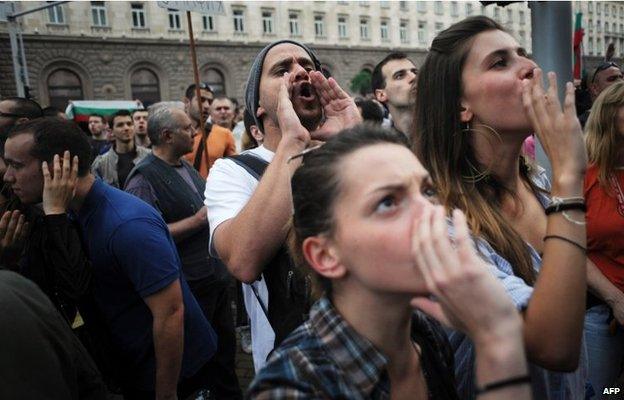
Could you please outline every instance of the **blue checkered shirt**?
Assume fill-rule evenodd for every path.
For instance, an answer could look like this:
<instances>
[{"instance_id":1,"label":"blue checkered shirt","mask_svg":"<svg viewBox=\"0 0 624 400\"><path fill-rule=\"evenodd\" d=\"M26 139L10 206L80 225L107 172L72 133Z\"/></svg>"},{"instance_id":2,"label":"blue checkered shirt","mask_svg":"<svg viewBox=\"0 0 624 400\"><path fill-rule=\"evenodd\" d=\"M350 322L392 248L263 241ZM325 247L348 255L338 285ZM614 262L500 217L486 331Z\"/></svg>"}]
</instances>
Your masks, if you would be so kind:
<instances>
[{"instance_id":1,"label":"blue checkered shirt","mask_svg":"<svg viewBox=\"0 0 624 400\"><path fill-rule=\"evenodd\" d=\"M269 358L267 365L256 376L249 389L247 397L251 399L344 399L354 400L390 398L390 383L386 369L388 360L369 341L357 333L341 316L327 298L323 297L312 308L309 320L293 332ZM453 356L441 326L418 311L412 321L412 339L421 347L421 362L431 399L458 399L453 376Z\"/></svg>"}]
</instances>

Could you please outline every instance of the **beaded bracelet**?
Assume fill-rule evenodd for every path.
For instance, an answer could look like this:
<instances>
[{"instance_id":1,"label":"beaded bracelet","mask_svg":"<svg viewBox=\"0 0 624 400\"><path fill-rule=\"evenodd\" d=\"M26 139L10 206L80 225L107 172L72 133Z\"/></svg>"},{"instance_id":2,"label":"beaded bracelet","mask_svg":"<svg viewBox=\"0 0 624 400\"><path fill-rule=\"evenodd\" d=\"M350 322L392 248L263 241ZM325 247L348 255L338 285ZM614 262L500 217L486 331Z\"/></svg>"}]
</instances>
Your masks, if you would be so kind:
<instances>
[{"instance_id":1,"label":"beaded bracelet","mask_svg":"<svg viewBox=\"0 0 624 400\"><path fill-rule=\"evenodd\" d=\"M522 376L509 378L498 381L486 384L484 386L476 388L476 395L479 395L506 387L519 385L529 383L532 381L529 375L524 375Z\"/></svg>"}]
</instances>

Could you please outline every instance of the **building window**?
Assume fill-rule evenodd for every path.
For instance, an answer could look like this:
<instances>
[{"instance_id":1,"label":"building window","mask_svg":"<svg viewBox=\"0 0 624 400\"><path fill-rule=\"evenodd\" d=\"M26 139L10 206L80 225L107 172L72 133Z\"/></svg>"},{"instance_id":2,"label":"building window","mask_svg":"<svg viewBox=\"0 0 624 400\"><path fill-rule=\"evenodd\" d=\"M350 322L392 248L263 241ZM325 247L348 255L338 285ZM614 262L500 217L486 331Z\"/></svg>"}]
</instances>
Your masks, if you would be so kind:
<instances>
[{"instance_id":1,"label":"building window","mask_svg":"<svg viewBox=\"0 0 624 400\"><path fill-rule=\"evenodd\" d=\"M290 14L289 12L289 23L290 35L293 36L300 36L301 34L299 26L299 14L295 12L291 12Z\"/></svg>"},{"instance_id":2,"label":"building window","mask_svg":"<svg viewBox=\"0 0 624 400\"><path fill-rule=\"evenodd\" d=\"M594 51L594 43L593 38L590 38L588 42L588 46L589 54L592 55L593 55Z\"/></svg>"},{"instance_id":3,"label":"building window","mask_svg":"<svg viewBox=\"0 0 624 400\"><path fill-rule=\"evenodd\" d=\"M419 43L423 44L426 43L426 21L419 21L418 24L418 39Z\"/></svg>"},{"instance_id":4,"label":"building window","mask_svg":"<svg viewBox=\"0 0 624 400\"><path fill-rule=\"evenodd\" d=\"M526 35L524 30L520 30L519 33L520 39L520 43L522 46L526 46Z\"/></svg>"},{"instance_id":5,"label":"building window","mask_svg":"<svg viewBox=\"0 0 624 400\"><path fill-rule=\"evenodd\" d=\"M213 15L203 15L202 18L203 30L205 31L212 32L216 31L216 29L215 20Z\"/></svg>"},{"instance_id":6,"label":"building window","mask_svg":"<svg viewBox=\"0 0 624 400\"><path fill-rule=\"evenodd\" d=\"M617 16L617 10L615 5L612 5L612 14L614 17Z\"/></svg>"},{"instance_id":7,"label":"building window","mask_svg":"<svg viewBox=\"0 0 624 400\"><path fill-rule=\"evenodd\" d=\"M314 15L314 20L315 36L320 38L321 37L325 37L324 20L324 15Z\"/></svg>"},{"instance_id":8,"label":"building window","mask_svg":"<svg viewBox=\"0 0 624 400\"><path fill-rule=\"evenodd\" d=\"M598 32L602 32L602 25L600 20L597 20L597 25L596 23L597 29Z\"/></svg>"},{"instance_id":9,"label":"building window","mask_svg":"<svg viewBox=\"0 0 624 400\"><path fill-rule=\"evenodd\" d=\"M346 17L338 17L338 34L339 38L347 38L348 36L347 25L347 21Z\"/></svg>"},{"instance_id":10,"label":"building window","mask_svg":"<svg viewBox=\"0 0 624 400\"><path fill-rule=\"evenodd\" d=\"M437 36L443 29L443 23L439 22L436 22L434 26L435 26L435 35Z\"/></svg>"},{"instance_id":11,"label":"building window","mask_svg":"<svg viewBox=\"0 0 624 400\"><path fill-rule=\"evenodd\" d=\"M62 6L58 5L53 7L48 8L49 23L56 24L64 24L64 19L63 10Z\"/></svg>"},{"instance_id":12,"label":"building window","mask_svg":"<svg viewBox=\"0 0 624 400\"><path fill-rule=\"evenodd\" d=\"M589 1L591 2L588 2L588 10L590 13L593 12L594 7L593 6L593 2Z\"/></svg>"},{"instance_id":13,"label":"building window","mask_svg":"<svg viewBox=\"0 0 624 400\"><path fill-rule=\"evenodd\" d=\"M588 22L588 27L590 32L592 32L594 28L593 24L593 20L591 19L589 19Z\"/></svg>"},{"instance_id":14,"label":"building window","mask_svg":"<svg viewBox=\"0 0 624 400\"><path fill-rule=\"evenodd\" d=\"M105 7L104 1L91 1L91 8L92 20L93 26L97 26L102 27L107 26L106 9L106 5Z\"/></svg>"},{"instance_id":15,"label":"building window","mask_svg":"<svg viewBox=\"0 0 624 400\"><path fill-rule=\"evenodd\" d=\"M380 24L380 36L382 41L387 41L389 40L389 36L388 21L384 20L382 20Z\"/></svg>"},{"instance_id":16,"label":"building window","mask_svg":"<svg viewBox=\"0 0 624 400\"><path fill-rule=\"evenodd\" d=\"M385 9L390 8L390 4L389 0L381 0L380 3L380 8Z\"/></svg>"},{"instance_id":17,"label":"building window","mask_svg":"<svg viewBox=\"0 0 624 400\"><path fill-rule=\"evenodd\" d=\"M233 18L234 32L237 33L241 33L245 32L244 25L244 14L243 10L233 10Z\"/></svg>"},{"instance_id":18,"label":"building window","mask_svg":"<svg viewBox=\"0 0 624 400\"><path fill-rule=\"evenodd\" d=\"M608 22L605 22L604 25L604 29L605 33L608 33L609 31L609 26Z\"/></svg>"},{"instance_id":19,"label":"building window","mask_svg":"<svg viewBox=\"0 0 624 400\"><path fill-rule=\"evenodd\" d=\"M409 2L405 1L399 1L400 10L404 11L408 10L408 6L407 3Z\"/></svg>"},{"instance_id":20,"label":"building window","mask_svg":"<svg viewBox=\"0 0 624 400\"><path fill-rule=\"evenodd\" d=\"M442 1L435 1L434 4L434 10L435 14L440 15L442 15L444 12L444 5Z\"/></svg>"},{"instance_id":21,"label":"building window","mask_svg":"<svg viewBox=\"0 0 624 400\"><path fill-rule=\"evenodd\" d=\"M150 105L161 101L160 94L159 79L155 73L149 69L145 68L139 68L132 73L130 81L131 83L131 87L132 99L139 99L146 107Z\"/></svg>"},{"instance_id":22,"label":"building window","mask_svg":"<svg viewBox=\"0 0 624 400\"><path fill-rule=\"evenodd\" d=\"M458 7L458 3L456 1L452 1L454 2L451 2L451 16L456 17L459 15Z\"/></svg>"},{"instance_id":23,"label":"building window","mask_svg":"<svg viewBox=\"0 0 624 400\"><path fill-rule=\"evenodd\" d=\"M616 23L612 23L612 32L615 33L617 32L617 27Z\"/></svg>"},{"instance_id":24,"label":"building window","mask_svg":"<svg viewBox=\"0 0 624 400\"><path fill-rule=\"evenodd\" d=\"M494 9L494 18L496 21L500 21L500 7L496 6Z\"/></svg>"},{"instance_id":25,"label":"building window","mask_svg":"<svg viewBox=\"0 0 624 400\"><path fill-rule=\"evenodd\" d=\"M513 10L511 9L507 9L507 21L508 23L512 23L513 21Z\"/></svg>"},{"instance_id":26,"label":"building window","mask_svg":"<svg viewBox=\"0 0 624 400\"><path fill-rule=\"evenodd\" d=\"M360 20L360 38L363 40L369 40L369 23L368 19L362 18Z\"/></svg>"},{"instance_id":27,"label":"building window","mask_svg":"<svg viewBox=\"0 0 624 400\"><path fill-rule=\"evenodd\" d=\"M181 30L181 23L180 12L177 10L172 9L168 9L168 11L169 29L174 30Z\"/></svg>"},{"instance_id":28,"label":"building window","mask_svg":"<svg viewBox=\"0 0 624 400\"><path fill-rule=\"evenodd\" d=\"M604 15L607 16L609 16L609 6L607 5L605 5L604 11Z\"/></svg>"},{"instance_id":29,"label":"building window","mask_svg":"<svg viewBox=\"0 0 624 400\"><path fill-rule=\"evenodd\" d=\"M465 7L466 16L471 16L473 13L473 4L471 3L467 3L466 2Z\"/></svg>"},{"instance_id":30,"label":"building window","mask_svg":"<svg viewBox=\"0 0 624 400\"><path fill-rule=\"evenodd\" d=\"M134 29L135 28L145 28L146 26L146 22L144 6L143 4L131 4L132 20Z\"/></svg>"},{"instance_id":31,"label":"building window","mask_svg":"<svg viewBox=\"0 0 624 400\"><path fill-rule=\"evenodd\" d=\"M263 33L266 34L273 34L273 24L274 26L273 12L271 11L263 11L262 14L262 19Z\"/></svg>"},{"instance_id":32,"label":"building window","mask_svg":"<svg viewBox=\"0 0 624 400\"><path fill-rule=\"evenodd\" d=\"M72 71L67 69L57 69L48 76L47 82L47 86L50 106L63 110L67 107L68 102L71 100L82 100L84 96L82 84L80 77Z\"/></svg>"},{"instance_id":33,"label":"building window","mask_svg":"<svg viewBox=\"0 0 624 400\"><path fill-rule=\"evenodd\" d=\"M602 53L602 42L600 38L598 38L596 44L596 54L599 55Z\"/></svg>"},{"instance_id":34,"label":"building window","mask_svg":"<svg viewBox=\"0 0 624 400\"><path fill-rule=\"evenodd\" d=\"M400 42L404 44L405 44L409 43L408 28L408 24L405 20L400 22L399 30Z\"/></svg>"},{"instance_id":35,"label":"building window","mask_svg":"<svg viewBox=\"0 0 624 400\"><path fill-rule=\"evenodd\" d=\"M416 4L417 10L418 12L425 13L427 12L427 3L423 1L418 1Z\"/></svg>"},{"instance_id":36,"label":"building window","mask_svg":"<svg viewBox=\"0 0 624 400\"><path fill-rule=\"evenodd\" d=\"M215 68L206 68L201 75L202 81L208 84L213 90L215 95L225 95L226 93L225 81L224 76L222 72Z\"/></svg>"},{"instance_id":37,"label":"building window","mask_svg":"<svg viewBox=\"0 0 624 400\"><path fill-rule=\"evenodd\" d=\"M599 15L601 15L602 10L602 6L601 3L597 3L596 6L596 13Z\"/></svg>"},{"instance_id":38,"label":"building window","mask_svg":"<svg viewBox=\"0 0 624 400\"><path fill-rule=\"evenodd\" d=\"M520 25L524 25L526 24L525 13L524 11L520 10L519 13L519 21Z\"/></svg>"}]
</instances>

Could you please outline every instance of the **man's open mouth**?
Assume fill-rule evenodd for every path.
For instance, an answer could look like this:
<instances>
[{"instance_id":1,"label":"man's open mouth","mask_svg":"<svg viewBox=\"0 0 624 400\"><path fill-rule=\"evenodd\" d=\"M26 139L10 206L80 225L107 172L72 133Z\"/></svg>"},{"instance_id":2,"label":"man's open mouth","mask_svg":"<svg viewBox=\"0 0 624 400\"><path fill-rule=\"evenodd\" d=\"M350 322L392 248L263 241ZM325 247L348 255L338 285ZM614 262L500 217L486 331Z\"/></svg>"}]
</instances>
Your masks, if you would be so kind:
<instances>
[{"instance_id":1,"label":"man's open mouth","mask_svg":"<svg viewBox=\"0 0 624 400\"><path fill-rule=\"evenodd\" d=\"M309 82L305 81L294 87L295 91L295 97L299 98L304 101L312 101L316 100L317 96L314 87Z\"/></svg>"}]
</instances>

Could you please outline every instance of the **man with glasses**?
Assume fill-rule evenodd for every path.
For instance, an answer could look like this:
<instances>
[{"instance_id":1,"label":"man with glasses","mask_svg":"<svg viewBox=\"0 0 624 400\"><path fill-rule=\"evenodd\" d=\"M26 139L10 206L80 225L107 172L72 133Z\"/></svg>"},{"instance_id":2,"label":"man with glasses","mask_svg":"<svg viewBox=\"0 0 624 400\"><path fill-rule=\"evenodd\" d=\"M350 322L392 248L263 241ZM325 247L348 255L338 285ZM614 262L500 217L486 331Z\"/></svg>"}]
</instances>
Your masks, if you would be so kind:
<instances>
[{"instance_id":1,"label":"man with glasses","mask_svg":"<svg viewBox=\"0 0 624 400\"><path fill-rule=\"evenodd\" d=\"M603 90L615 83L622 81L624 77L620 66L614 62L610 61L602 61L597 67L592 74L588 87L592 103L593 103ZM581 125L584 127L591 111L591 108L581 114L579 118Z\"/></svg>"},{"instance_id":2,"label":"man with glasses","mask_svg":"<svg viewBox=\"0 0 624 400\"><path fill-rule=\"evenodd\" d=\"M210 322L218 337L217 352L206 367L204 376L209 382L216 399L243 399L235 371L235 358L236 344L230 296L228 289L230 279L226 267L208 254L209 228L206 210L204 203L205 179L182 157L193 149L195 130L190 119L183 109L158 103L150 108L147 124L147 132L151 140L153 152L140 162L131 173L125 190L143 200L158 210L165 221L174 240L181 262L184 276L206 319Z\"/></svg>"},{"instance_id":3,"label":"man with glasses","mask_svg":"<svg viewBox=\"0 0 624 400\"><path fill-rule=\"evenodd\" d=\"M605 61L600 64L593 73L591 82L589 87L592 98L593 102L603 90L613 84L623 80L623 76L622 71L619 65L611 61L607 62Z\"/></svg>"},{"instance_id":4,"label":"man with glasses","mask_svg":"<svg viewBox=\"0 0 624 400\"><path fill-rule=\"evenodd\" d=\"M42 108L34 101L29 99L18 97L11 97L0 101L0 135L3 144L6 139L6 135L12 127L20 123L43 116Z\"/></svg>"},{"instance_id":5,"label":"man with glasses","mask_svg":"<svg viewBox=\"0 0 624 400\"><path fill-rule=\"evenodd\" d=\"M186 114L191 118L197 134L194 139L193 151L185 156L186 160L190 162L203 178L207 178L209 169L218 158L225 157L236 154L236 149L232 133L228 130L215 124L208 122L205 123L203 133L199 128L200 115L203 115L204 121L208 116L210 112L210 106L214 99L214 93L208 84L200 83L200 96L202 114L200 111L196 95L196 85L192 84L186 89L184 101Z\"/></svg>"}]
</instances>

